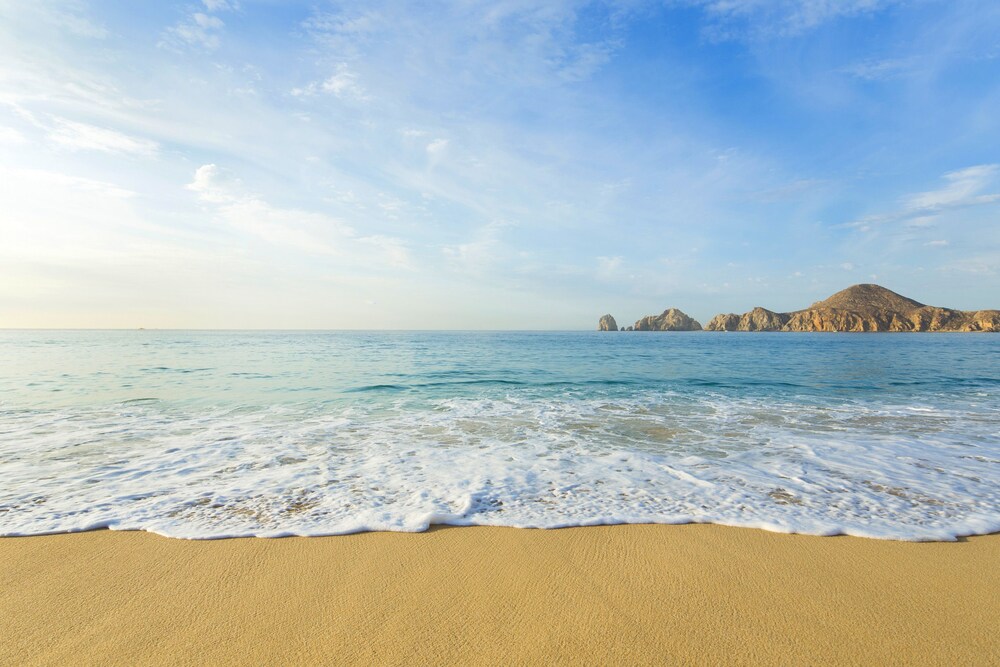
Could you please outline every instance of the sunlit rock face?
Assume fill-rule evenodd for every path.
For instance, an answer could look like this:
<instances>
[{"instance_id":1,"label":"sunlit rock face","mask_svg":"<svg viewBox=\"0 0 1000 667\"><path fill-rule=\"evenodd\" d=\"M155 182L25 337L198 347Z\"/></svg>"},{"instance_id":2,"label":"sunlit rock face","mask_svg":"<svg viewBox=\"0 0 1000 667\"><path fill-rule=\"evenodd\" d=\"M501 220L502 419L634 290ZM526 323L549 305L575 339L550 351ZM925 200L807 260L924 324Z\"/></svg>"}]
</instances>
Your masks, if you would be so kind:
<instances>
[{"instance_id":1,"label":"sunlit rock face","mask_svg":"<svg viewBox=\"0 0 1000 667\"><path fill-rule=\"evenodd\" d=\"M737 331L741 316L734 313L722 314L717 315L710 320L705 327L705 331Z\"/></svg>"},{"instance_id":2,"label":"sunlit rock face","mask_svg":"<svg viewBox=\"0 0 1000 667\"><path fill-rule=\"evenodd\" d=\"M618 331L618 327L613 315L607 314L600 318L597 329L599 331Z\"/></svg>"},{"instance_id":3,"label":"sunlit rock face","mask_svg":"<svg viewBox=\"0 0 1000 667\"><path fill-rule=\"evenodd\" d=\"M698 331L702 330L701 324L677 308L669 308L658 316L650 315L642 318L633 325L634 331Z\"/></svg>"},{"instance_id":4,"label":"sunlit rock face","mask_svg":"<svg viewBox=\"0 0 1000 667\"><path fill-rule=\"evenodd\" d=\"M715 331L784 331L807 332L974 332L1000 332L1000 310L963 311L926 305L877 285L862 284L852 286L802 310L785 313L778 313L758 307L740 316L733 314L719 314L711 320L705 329Z\"/></svg>"}]
</instances>

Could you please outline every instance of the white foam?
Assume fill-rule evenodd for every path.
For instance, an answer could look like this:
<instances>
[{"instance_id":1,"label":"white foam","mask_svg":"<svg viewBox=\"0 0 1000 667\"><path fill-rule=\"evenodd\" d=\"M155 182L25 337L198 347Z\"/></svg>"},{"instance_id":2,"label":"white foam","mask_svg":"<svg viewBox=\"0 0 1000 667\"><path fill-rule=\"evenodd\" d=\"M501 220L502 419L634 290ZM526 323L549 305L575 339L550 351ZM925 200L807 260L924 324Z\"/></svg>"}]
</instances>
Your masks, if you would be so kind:
<instances>
[{"instance_id":1,"label":"white foam","mask_svg":"<svg viewBox=\"0 0 1000 667\"><path fill-rule=\"evenodd\" d=\"M347 407L309 405L248 409L171 408L152 401L105 409L9 410L0 414L0 535L24 535L105 528L145 530L181 538L342 534L370 530L420 531L435 523L550 528L593 524L706 522L821 535L842 534L905 540L945 540L1000 530L1000 458L995 415L989 404L889 405L849 402L825 404L744 398L708 393L692 396L650 391L626 398L546 399L513 394L505 398L457 398L366 407L363 401Z\"/></svg>"}]
</instances>

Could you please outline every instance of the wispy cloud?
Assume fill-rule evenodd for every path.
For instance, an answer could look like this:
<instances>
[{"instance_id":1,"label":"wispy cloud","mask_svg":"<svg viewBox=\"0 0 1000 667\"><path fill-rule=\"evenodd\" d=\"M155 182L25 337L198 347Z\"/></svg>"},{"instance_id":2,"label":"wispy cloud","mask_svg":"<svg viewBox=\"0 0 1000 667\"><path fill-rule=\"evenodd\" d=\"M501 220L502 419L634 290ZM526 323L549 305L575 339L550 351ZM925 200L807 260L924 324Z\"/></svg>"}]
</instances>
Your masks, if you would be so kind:
<instances>
[{"instance_id":1,"label":"wispy cloud","mask_svg":"<svg viewBox=\"0 0 1000 667\"><path fill-rule=\"evenodd\" d=\"M225 24L220 18L200 12L194 12L186 19L168 28L165 32L165 37L163 44L167 46L178 46L185 45L199 47L208 50L213 50L218 48L220 44L220 32Z\"/></svg>"},{"instance_id":2,"label":"wispy cloud","mask_svg":"<svg viewBox=\"0 0 1000 667\"><path fill-rule=\"evenodd\" d=\"M149 156L156 154L159 148L157 142L132 136L110 129L64 119L55 119L48 135L49 141L58 146L72 150L88 150L104 152Z\"/></svg>"},{"instance_id":3,"label":"wispy cloud","mask_svg":"<svg viewBox=\"0 0 1000 667\"><path fill-rule=\"evenodd\" d=\"M482 276L489 273L501 262L510 257L511 251L504 242L502 236L504 229L511 226L508 222L501 220L494 220L480 227L474 231L470 240L464 243L443 246L441 250L443 254L449 261L452 268L464 273L477 276Z\"/></svg>"},{"instance_id":4,"label":"wispy cloud","mask_svg":"<svg viewBox=\"0 0 1000 667\"><path fill-rule=\"evenodd\" d=\"M901 0L678 0L682 4L694 5L702 8L709 19L705 32L711 38L719 40L738 39L756 39L799 35L832 20L874 13L894 4L898 4Z\"/></svg>"},{"instance_id":5,"label":"wispy cloud","mask_svg":"<svg viewBox=\"0 0 1000 667\"><path fill-rule=\"evenodd\" d=\"M63 33L74 37L101 40L109 37L109 32L103 23L87 15L86 4L78 0L35 0L31 2L20 2L16 0L1 0L0 5L0 19L29 23L42 23Z\"/></svg>"},{"instance_id":6,"label":"wispy cloud","mask_svg":"<svg viewBox=\"0 0 1000 667\"><path fill-rule=\"evenodd\" d=\"M366 101L370 99L363 86L360 84L358 74L350 69L348 63L338 63L335 73L322 81L312 82L303 87L293 88L291 94L297 97L309 97L321 94L329 94L341 99L346 99L358 101Z\"/></svg>"},{"instance_id":7,"label":"wispy cloud","mask_svg":"<svg viewBox=\"0 0 1000 667\"><path fill-rule=\"evenodd\" d=\"M239 8L239 4L234 0L202 0L205 11L190 10L186 17L164 31L160 46L176 49L187 47L192 47L210 51L218 49L221 43L221 34L226 22L214 14L219 12L234 11Z\"/></svg>"},{"instance_id":8,"label":"wispy cloud","mask_svg":"<svg viewBox=\"0 0 1000 667\"><path fill-rule=\"evenodd\" d=\"M603 256L597 257L597 266L596 275L598 279L606 281L613 280L619 277L619 272L623 265L624 257L615 255L611 257Z\"/></svg>"},{"instance_id":9,"label":"wispy cloud","mask_svg":"<svg viewBox=\"0 0 1000 667\"><path fill-rule=\"evenodd\" d=\"M451 68L457 73L455 84L470 83L469 66L476 66L476 83L483 84L496 80L517 81L524 85L583 81L599 71L623 45L622 31L628 16L642 7L646 2L613 2L605 6L573 0L557 0L544 3L507 2L497 3L464 3L440 6L431 23L426 12L390 3L372 3L363 7L317 12L304 22L304 27L331 56L345 62L359 60L376 46L398 45L397 64L405 60L408 72L421 74ZM604 29L599 36L587 36L585 16L592 22L597 13ZM415 40L421 40L420 48L413 48Z\"/></svg>"},{"instance_id":10,"label":"wispy cloud","mask_svg":"<svg viewBox=\"0 0 1000 667\"><path fill-rule=\"evenodd\" d=\"M944 174L945 187L912 195L905 199L908 210L923 213L938 211L944 209L988 204L1000 201L1000 193L984 193L983 191L995 183L1000 172L1000 164L983 164Z\"/></svg>"},{"instance_id":11,"label":"wispy cloud","mask_svg":"<svg viewBox=\"0 0 1000 667\"><path fill-rule=\"evenodd\" d=\"M221 168L215 164L205 164L196 169L192 182L187 184L185 188L196 193L204 201L214 204L228 204L250 196L245 192L242 182L229 171Z\"/></svg>"},{"instance_id":12,"label":"wispy cloud","mask_svg":"<svg viewBox=\"0 0 1000 667\"><path fill-rule=\"evenodd\" d=\"M239 9L239 3L235 0L201 0L206 9L211 12L224 11L234 11Z\"/></svg>"},{"instance_id":13,"label":"wispy cloud","mask_svg":"<svg viewBox=\"0 0 1000 667\"><path fill-rule=\"evenodd\" d=\"M0 126L0 144L15 145L22 145L28 143L27 138L19 131L14 128L4 126Z\"/></svg>"},{"instance_id":14,"label":"wispy cloud","mask_svg":"<svg viewBox=\"0 0 1000 667\"><path fill-rule=\"evenodd\" d=\"M266 243L288 248L309 255L326 255L374 268L410 268L411 260L407 246L403 240L385 235L362 235L345 222L323 213L272 205L246 187L233 173L214 164L205 164L196 170L192 181L184 187L196 193L202 201L214 207L219 218L234 229L259 239Z\"/></svg>"},{"instance_id":15,"label":"wispy cloud","mask_svg":"<svg viewBox=\"0 0 1000 667\"><path fill-rule=\"evenodd\" d=\"M907 75L917 69L919 65L919 60L913 56L903 58L885 58L867 59L843 68L840 70L850 76L867 81L883 81Z\"/></svg>"},{"instance_id":16,"label":"wispy cloud","mask_svg":"<svg viewBox=\"0 0 1000 667\"><path fill-rule=\"evenodd\" d=\"M996 184L1000 175L1000 164L982 164L943 174L944 185L937 189L910 194L901 199L902 206L895 211L866 216L851 222L848 226L867 231L878 225L903 222L915 227L930 227L938 213L950 210L994 204L1000 202L1000 192L988 192Z\"/></svg>"}]
</instances>

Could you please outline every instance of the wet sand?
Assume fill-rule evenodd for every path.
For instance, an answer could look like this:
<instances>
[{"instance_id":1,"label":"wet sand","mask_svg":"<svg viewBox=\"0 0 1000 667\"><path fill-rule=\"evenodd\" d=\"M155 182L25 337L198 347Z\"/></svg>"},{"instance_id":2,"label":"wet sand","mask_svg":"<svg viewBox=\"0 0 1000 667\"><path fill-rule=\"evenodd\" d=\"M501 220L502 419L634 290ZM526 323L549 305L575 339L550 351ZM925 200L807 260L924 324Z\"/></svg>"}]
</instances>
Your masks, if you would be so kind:
<instances>
[{"instance_id":1,"label":"wet sand","mask_svg":"<svg viewBox=\"0 0 1000 667\"><path fill-rule=\"evenodd\" d=\"M969 538L957 543L908 543L844 537L810 537L707 525L667 526L584 527L549 531L497 528L438 528L422 534L369 533L342 537L184 541L144 533L101 531L79 534L0 539L0 664L608 664L1000 664L1000 535Z\"/></svg>"}]
</instances>

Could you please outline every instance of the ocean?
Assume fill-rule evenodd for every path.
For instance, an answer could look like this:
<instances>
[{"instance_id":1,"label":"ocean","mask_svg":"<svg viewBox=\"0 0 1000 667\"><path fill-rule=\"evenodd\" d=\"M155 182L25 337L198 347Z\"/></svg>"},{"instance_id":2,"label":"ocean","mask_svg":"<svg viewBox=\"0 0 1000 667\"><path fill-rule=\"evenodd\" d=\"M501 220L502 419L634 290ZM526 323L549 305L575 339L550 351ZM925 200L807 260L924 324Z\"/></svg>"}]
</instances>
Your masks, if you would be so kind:
<instances>
[{"instance_id":1,"label":"ocean","mask_svg":"<svg viewBox=\"0 0 1000 667\"><path fill-rule=\"evenodd\" d=\"M843 534L901 540L941 540L1000 531L1000 336L987 334L819 334L791 333L46 331L0 330L0 535L28 535L96 529L144 530L179 538L345 534L360 531L421 531L433 524L510 526L539 528L620 523L714 523L820 535Z\"/></svg>"}]
</instances>

